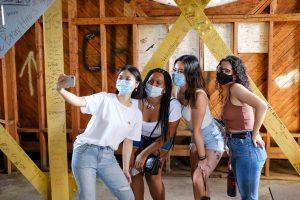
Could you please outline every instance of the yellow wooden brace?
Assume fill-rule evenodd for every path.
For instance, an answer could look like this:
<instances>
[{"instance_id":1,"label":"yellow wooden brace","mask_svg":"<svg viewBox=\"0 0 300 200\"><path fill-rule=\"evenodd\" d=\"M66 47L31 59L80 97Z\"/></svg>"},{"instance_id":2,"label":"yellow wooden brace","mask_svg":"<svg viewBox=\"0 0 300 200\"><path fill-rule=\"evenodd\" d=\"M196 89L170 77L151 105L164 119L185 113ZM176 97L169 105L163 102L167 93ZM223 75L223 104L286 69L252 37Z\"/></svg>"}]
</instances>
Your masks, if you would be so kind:
<instances>
[{"instance_id":1,"label":"yellow wooden brace","mask_svg":"<svg viewBox=\"0 0 300 200\"><path fill-rule=\"evenodd\" d=\"M2 125L0 125L0 148L1 150L7 157L17 168L26 178L41 195L44 199L48 199L50 192L49 178L42 172L30 158L26 153L17 143L11 135L6 131Z\"/></svg>"},{"instance_id":2,"label":"yellow wooden brace","mask_svg":"<svg viewBox=\"0 0 300 200\"><path fill-rule=\"evenodd\" d=\"M61 0L55 0L54 2L44 14L43 19L44 41L45 63L45 78L46 94L47 116L49 162L50 168L51 190L51 200L69 200L68 172L67 152L66 129L65 102L64 100L55 89L58 76L64 73L63 43L62 14L62 9Z\"/></svg>"}]
</instances>

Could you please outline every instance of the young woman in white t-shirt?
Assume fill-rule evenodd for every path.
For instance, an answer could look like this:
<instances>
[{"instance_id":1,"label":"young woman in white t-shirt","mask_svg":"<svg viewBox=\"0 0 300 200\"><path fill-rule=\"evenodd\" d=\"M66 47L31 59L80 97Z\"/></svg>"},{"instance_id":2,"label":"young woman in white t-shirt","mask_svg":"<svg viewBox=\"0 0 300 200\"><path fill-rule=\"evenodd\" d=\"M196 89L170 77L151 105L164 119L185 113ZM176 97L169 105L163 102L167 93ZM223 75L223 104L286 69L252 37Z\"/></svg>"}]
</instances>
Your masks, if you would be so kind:
<instances>
[{"instance_id":1,"label":"young woman in white t-shirt","mask_svg":"<svg viewBox=\"0 0 300 200\"><path fill-rule=\"evenodd\" d=\"M116 94L103 92L83 97L79 97L65 90L64 87L66 83L66 75L61 75L58 80L57 86L57 90L67 102L75 106L81 107L81 112L92 115L84 133L79 135L74 143L74 147L72 159L72 168L78 188L78 194L79 200L96 200L96 177L98 176L115 196L119 199L124 200L134 200L134 195L129 184L131 181L131 176L129 172L129 166L132 149L133 140L140 140L142 123L142 115L139 109L134 106L132 102L132 98L140 98L142 93L141 80L141 75L137 68L130 66L126 66L120 70L116 83ZM114 150L117 150L119 145L123 140L123 172L114 155Z\"/></svg>"},{"instance_id":2,"label":"young woman in white t-shirt","mask_svg":"<svg viewBox=\"0 0 300 200\"><path fill-rule=\"evenodd\" d=\"M148 184L150 193L153 199L158 200L165 200L165 191L162 179L162 168L167 152L172 146L178 124L181 117L181 107L179 102L175 98L171 99L172 85L172 81L168 72L157 67L156 69L150 70L143 81L143 99L136 103L139 108L142 112L143 117L141 142L134 141L134 150L132 158L132 164L133 168L132 172L138 171L141 172L133 175L131 184L136 200L140 200L144 199L144 187L143 178L144 174ZM150 175L142 172L147 157L154 152L154 154L161 153L161 164L159 170L158 175Z\"/></svg>"}]
</instances>

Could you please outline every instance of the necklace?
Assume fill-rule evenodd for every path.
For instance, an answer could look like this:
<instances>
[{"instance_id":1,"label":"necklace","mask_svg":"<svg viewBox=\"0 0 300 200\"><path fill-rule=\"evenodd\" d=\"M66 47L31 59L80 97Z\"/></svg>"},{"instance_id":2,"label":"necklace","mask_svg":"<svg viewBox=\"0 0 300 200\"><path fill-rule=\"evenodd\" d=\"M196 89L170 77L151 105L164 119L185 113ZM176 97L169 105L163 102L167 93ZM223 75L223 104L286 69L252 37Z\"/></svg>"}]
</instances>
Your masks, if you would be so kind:
<instances>
[{"instance_id":1,"label":"necklace","mask_svg":"<svg viewBox=\"0 0 300 200\"><path fill-rule=\"evenodd\" d=\"M154 110L155 108L158 104L156 105L150 104L145 97L144 102L145 104L147 109Z\"/></svg>"}]
</instances>

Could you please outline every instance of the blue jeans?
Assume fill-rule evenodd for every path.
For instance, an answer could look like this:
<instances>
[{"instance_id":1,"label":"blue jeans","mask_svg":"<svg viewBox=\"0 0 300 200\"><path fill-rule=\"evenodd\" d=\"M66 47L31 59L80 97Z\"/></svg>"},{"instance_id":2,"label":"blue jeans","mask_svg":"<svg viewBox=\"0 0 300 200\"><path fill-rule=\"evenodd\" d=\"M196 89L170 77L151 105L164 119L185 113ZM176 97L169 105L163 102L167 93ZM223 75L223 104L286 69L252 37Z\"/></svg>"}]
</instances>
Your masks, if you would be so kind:
<instances>
[{"instance_id":1,"label":"blue jeans","mask_svg":"<svg viewBox=\"0 0 300 200\"><path fill-rule=\"evenodd\" d=\"M259 146L255 147L252 142L251 132L248 133L244 139L240 138L229 138L228 143L229 148L230 152L231 165L238 185L239 190L242 200L258 200L258 194L259 182L262 168L265 162L267 155L265 149Z\"/></svg>"},{"instance_id":2,"label":"blue jeans","mask_svg":"<svg viewBox=\"0 0 300 200\"><path fill-rule=\"evenodd\" d=\"M116 197L121 200L134 200L134 195L128 182L114 155L114 151L109 147L103 147L95 145L88 144L84 144L74 149L72 159L72 168L78 188L78 194L79 200L96 200L96 177L99 176L104 183L109 189L113 194Z\"/></svg>"}]
</instances>

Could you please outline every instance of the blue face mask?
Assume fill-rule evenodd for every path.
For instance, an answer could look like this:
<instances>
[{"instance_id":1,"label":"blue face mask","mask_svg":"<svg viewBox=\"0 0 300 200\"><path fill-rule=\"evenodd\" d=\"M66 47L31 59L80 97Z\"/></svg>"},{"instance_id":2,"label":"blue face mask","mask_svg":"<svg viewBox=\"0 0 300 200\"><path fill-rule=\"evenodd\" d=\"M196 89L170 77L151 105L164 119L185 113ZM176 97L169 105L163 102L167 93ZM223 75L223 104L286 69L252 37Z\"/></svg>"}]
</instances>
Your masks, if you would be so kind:
<instances>
[{"instance_id":1,"label":"blue face mask","mask_svg":"<svg viewBox=\"0 0 300 200\"><path fill-rule=\"evenodd\" d=\"M185 85L186 83L185 75L182 73L173 72L172 76L174 84L179 87L181 87Z\"/></svg>"},{"instance_id":2,"label":"blue face mask","mask_svg":"<svg viewBox=\"0 0 300 200\"><path fill-rule=\"evenodd\" d=\"M158 87L154 86L150 85L152 84L146 83L146 87L145 90L147 94L148 97L153 98L157 97L162 95L162 92L163 88Z\"/></svg>"},{"instance_id":3,"label":"blue face mask","mask_svg":"<svg viewBox=\"0 0 300 200\"><path fill-rule=\"evenodd\" d=\"M133 86L131 81L127 80L119 80L118 78L116 85L117 90L118 90L120 95L124 95L129 94L133 91Z\"/></svg>"}]
</instances>

